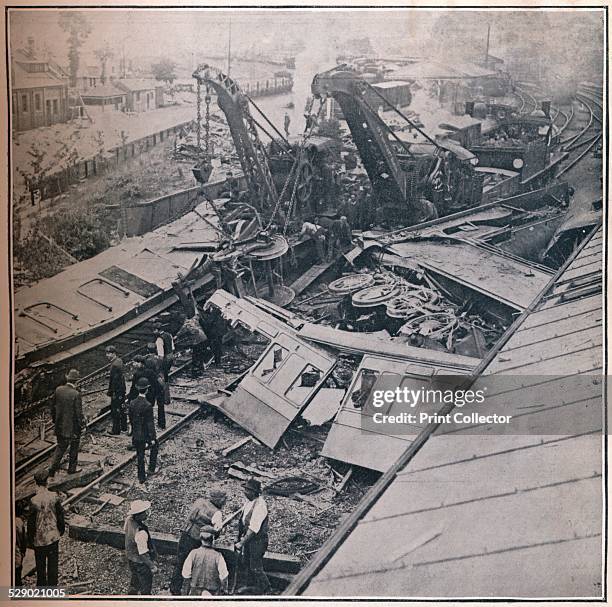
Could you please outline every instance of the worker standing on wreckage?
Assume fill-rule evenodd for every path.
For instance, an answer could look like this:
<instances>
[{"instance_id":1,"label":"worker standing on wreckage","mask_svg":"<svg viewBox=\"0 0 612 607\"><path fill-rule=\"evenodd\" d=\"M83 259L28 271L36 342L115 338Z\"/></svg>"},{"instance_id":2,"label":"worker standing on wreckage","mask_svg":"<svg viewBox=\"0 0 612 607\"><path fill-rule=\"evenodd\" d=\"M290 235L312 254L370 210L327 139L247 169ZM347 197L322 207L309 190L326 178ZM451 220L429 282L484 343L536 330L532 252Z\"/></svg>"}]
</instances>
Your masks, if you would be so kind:
<instances>
[{"instance_id":1,"label":"worker standing on wreckage","mask_svg":"<svg viewBox=\"0 0 612 607\"><path fill-rule=\"evenodd\" d=\"M261 483L254 478L250 478L244 485L244 493L247 500L244 505L239 521L238 540L235 544L235 550L241 554L248 571L248 584L254 586L259 594L268 594L271 589L270 583L264 571L263 558L268 546L268 511L267 506L261 494Z\"/></svg>"},{"instance_id":2,"label":"worker standing on wreckage","mask_svg":"<svg viewBox=\"0 0 612 607\"><path fill-rule=\"evenodd\" d=\"M214 549L212 545L216 530L210 527L203 527L199 534L200 546L192 550L187 557L182 568L182 576L185 580L185 595L195 596L222 595L228 593L228 582L229 574L226 562L222 555Z\"/></svg>"},{"instance_id":3,"label":"worker standing on wreckage","mask_svg":"<svg viewBox=\"0 0 612 607\"><path fill-rule=\"evenodd\" d=\"M174 360L174 340L171 333L163 329L160 323L156 323L153 328L155 336L155 342L157 354L163 360L163 373L166 384L168 384L169 378L169 373L172 367Z\"/></svg>"},{"instance_id":4,"label":"worker standing on wreckage","mask_svg":"<svg viewBox=\"0 0 612 607\"><path fill-rule=\"evenodd\" d=\"M170 583L170 591L172 595L180 595L183 582L183 566L187 557L192 550L198 549L201 543L200 531L205 527L210 528L216 537L221 530L223 523L222 510L227 500L227 494L222 491L211 491L207 498L199 498L193 503L186 522L182 529L177 548L177 560Z\"/></svg>"},{"instance_id":5,"label":"worker standing on wreckage","mask_svg":"<svg viewBox=\"0 0 612 607\"><path fill-rule=\"evenodd\" d=\"M194 298L195 316L186 320L177 334L176 339L185 338L192 348L192 377L195 378L203 370L207 351L213 355L215 365L220 367L222 363L223 347L223 338L228 329L227 324L220 311L216 308L202 311L197 305Z\"/></svg>"},{"instance_id":6,"label":"worker standing on wreckage","mask_svg":"<svg viewBox=\"0 0 612 607\"><path fill-rule=\"evenodd\" d=\"M157 353L157 348L155 342L149 342L147 346L148 353L145 357L144 362L144 366L149 369L154 373L159 388L156 395L157 405L157 421L158 427L162 430L166 428L165 407L170 401L170 396L169 387L164 379L164 366L163 359Z\"/></svg>"},{"instance_id":7,"label":"worker standing on wreckage","mask_svg":"<svg viewBox=\"0 0 612 607\"><path fill-rule=\"evenodd\" d=\"M131 576L128 592L129 595L152 595L153 575L159 570L155 562L157 554L149 530L145 522L148 516L151 506L151 502L142 500L136 500L131 503L124 527L125 539L125 551Z\"/></svg>"}]
</instances>

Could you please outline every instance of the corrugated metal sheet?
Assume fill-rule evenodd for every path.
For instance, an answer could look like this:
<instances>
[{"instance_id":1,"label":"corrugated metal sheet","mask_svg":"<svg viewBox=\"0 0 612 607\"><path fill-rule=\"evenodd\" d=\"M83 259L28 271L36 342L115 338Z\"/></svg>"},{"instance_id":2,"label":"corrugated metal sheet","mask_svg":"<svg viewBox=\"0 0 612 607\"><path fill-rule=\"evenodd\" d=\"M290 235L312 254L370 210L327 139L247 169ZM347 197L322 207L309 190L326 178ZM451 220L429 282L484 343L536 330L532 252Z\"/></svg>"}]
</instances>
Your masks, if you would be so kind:
<instances>
[{"instance_id":1,"label":"corrugated metal sheet","mask_svg":"<svg viewBox=\"0 0 612 607\"><path fill-rule=\"evenodd\" d=\"M597 292L565 303L557 290L582 267L601 281L602 247L601 228L561 275L533 311L526 316L472 387L491 386L496 393L478 409L485 414L520 411L521 433L507 432L501 435L492 425L445 431L441 425L418 452L397 474L326 564L313 573L306 586L303 579L299 588L305 595L332 596L477 597L547 598L554 597L602 597L602 554L603 488L602 484L603 348L597 335L602 333L602 295ZM549 429L556 428L560 433L552 436Z\"/></svg>"}]
</instances>

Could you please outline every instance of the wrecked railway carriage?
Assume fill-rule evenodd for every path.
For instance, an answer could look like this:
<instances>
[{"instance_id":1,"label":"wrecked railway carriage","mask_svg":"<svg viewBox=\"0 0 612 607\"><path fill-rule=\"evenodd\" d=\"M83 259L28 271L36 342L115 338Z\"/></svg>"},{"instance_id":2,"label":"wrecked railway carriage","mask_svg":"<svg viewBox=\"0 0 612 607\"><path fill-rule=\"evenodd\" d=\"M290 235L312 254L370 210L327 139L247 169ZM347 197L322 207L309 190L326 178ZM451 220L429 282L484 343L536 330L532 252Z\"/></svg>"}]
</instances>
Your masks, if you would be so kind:
<instances>
[{"instance_id":1,"label":"wrecked railway carriage","mask_svg":"<svg viewBox=\"0 0 612 607\"><path fill-rule=\"evenodd\" d=\"M501 338L519 317L524 317L555 275L541 263L543 253L565 218L569 196L565 182L544 186L561 157L548 154L550 120L531 119L533 133L523 132L526 120L507 121L464 148L450 141L410 144L377 132L378 119L351 91L347 98L366 122L353 121L351 129L370 181L388 212L401 201L401 213L412 213L423 192L452 204L438 207L447 216L392 230L386 228L413 223L416 217L353 233L355 249L344 248L313 266L317 242L289 230L269 231L281 198L277 198L278 178L291 173L294 141L286 143L283 173L273 161L269 170L254 170L256 154L266 157L261 142L249 138L252 116L221 106L233 119L233 138L251 142L253 154L241 159L249 191L260 194L261 216L248 214L232 197L202 202L187 215L145 236L114 248L18 295L18 364L25 375L37 371L51 386L77 356L90 355L93 362L106 342L120 343L120 352L128 361L151 336L149 320L158 320L174 331L197 310L196 299L205 309L217 308L229 325L223 340L232 359L190 381L182 375L190 360L180 357L169 416L176 421L163 433L162 470L148 486L160 503L154 535L162 553L174 554L178 527L191 497L180 485L196 469L199 484L228 491L233 507L240 501L240 482L254 475L264 483L270 503L273 542L264 564L276 589L284 589L310 557L320 549L332 529L361 503L360 498L379 473L387 474L404 454L418 448L430 418L411 420L395 433L375 425L374 395L397 383L403 389L446 386L452 390L470 381L495 352ZM122 546L121 524L127 498L144 497L128 480L133 457L116 458L126 443L93 430L104 414L90 423L92 450L82 459L95 462L80 479L63 479L59 486L72 509L69 532L72 539L106 544L96 549L112 561L112 549ZM308 163L292 187L302 213L312 210ZM204 83L216 78L234 105L241 99L236 83L217 71L198 73ZM327 142L313 139L304 148L310 160L326 152ZM236 557L229 543L218 545L235 571ZM445 402L421 410L434 418L447 410ZM404 414L393 402L383 410L387 417ZM453 163L470 177L455 184ZM18 447L24 453L39 443L36 436ZM111 454L113 468L105 472L102 452ZM54 449L41 430L42 452ZM309 518L302 531L296 529L295 517ZM21 497L32 490L24 473ZM45 404L27 394L21 402ZM500 176L514 182L497 188ZM92 549L76 545L70 555ZM500 192L517 194L498 201ZM100 413L100 399L90 408ZM369 141L368 129L380 136ZM25 457L19 464L31 472ZM190 349L178 344L182 356Z\"/></svg>"}]
</instances>

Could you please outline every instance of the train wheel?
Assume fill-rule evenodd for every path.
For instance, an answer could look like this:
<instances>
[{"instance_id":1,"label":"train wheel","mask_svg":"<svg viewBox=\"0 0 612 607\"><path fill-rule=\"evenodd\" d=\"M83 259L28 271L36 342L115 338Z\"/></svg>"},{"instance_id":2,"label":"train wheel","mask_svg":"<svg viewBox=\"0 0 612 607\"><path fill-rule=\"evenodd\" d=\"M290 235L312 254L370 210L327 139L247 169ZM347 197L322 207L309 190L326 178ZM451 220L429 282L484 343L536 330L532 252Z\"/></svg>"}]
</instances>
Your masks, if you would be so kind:
<instances>
[{"instance_id":1,"label":"train wheel","mask_svg":"<svg viewBox=\"0 0 612 607\"><path fill-rule=\"evenodd\" d=\"M309 201L313 192L314 173L312 163L308 160L304 160L298 169L297 180L298 180L296 190L296 199L299 207L303 208Z\"/></svg>"}]
</instances>

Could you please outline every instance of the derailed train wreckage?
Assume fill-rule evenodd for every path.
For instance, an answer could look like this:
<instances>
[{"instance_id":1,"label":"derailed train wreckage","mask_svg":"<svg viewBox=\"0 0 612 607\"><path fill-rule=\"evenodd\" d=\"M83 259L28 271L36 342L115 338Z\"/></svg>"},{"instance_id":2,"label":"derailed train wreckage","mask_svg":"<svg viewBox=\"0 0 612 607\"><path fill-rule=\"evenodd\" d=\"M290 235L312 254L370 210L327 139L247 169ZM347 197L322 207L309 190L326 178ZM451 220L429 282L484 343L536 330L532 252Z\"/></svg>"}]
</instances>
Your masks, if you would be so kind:
<instances>
[{"instance_id":1,"label":"derailed train wreckage","mask_svg":"<svg viewBox=\"0 0 612 607\"><path fill-rule=\"evenodd\" d=\"M290 142L277 132L268 148L258 137L262 127L250 113L248 96L223 72L204 64L193 73L199 85L215 91L218 105L226 117L244 175L246 191L202 203L188 215L150 234L108 251L17 295L18 368L27 376L33 362L49 385L71 359L183 304L188 316L193 314L189 292L206 301L219 288L231 292L217 291L207 305L234 297L219 306L227 319L241 323L240 306L248 301L259 328L275 344L253 368L245 382L219 408L273 448L289 425L322 390L346 390L334 381L333 368L348 349L352 360L348 367L354 384L367 367L370 384L380 366L427 361L425 367L469 371L551 277L551 271L538 262L566 212L567 184L558 183L481 205L483 177L475 155L505 163L524 150L535 150L550 142L550 120L539 115L522 122L507 116L497 125L504 138L517 131L529 138L523 145L500 146L494 131L467 141L459 131L453 139L434 140L407 119L426 141L408 144L386 125L370 103L373 94L368 84L344 65L314 77L312 91L322 102L331 95L339 103L371 184L380 224L404 226L392 231L378 228L354 234L358 248L308 270L295 290L284 286L284 279L301 275L300 259L312 266L313 243L288 230L290 218L310 218L317 191L311 186L330 146L313 136L313 119L297 142ZM267 422L253 428L248 425L262 413L259 408L278 398L280 405ZM369 463L329 444L324 454L367 467ZM334 401L339 420L358 410L347 397ZM397 451L390 449L390 454L371 466L381 471ZM306 298L295 300L292 313L273 303L285 305L303 291ZM206 182L205 156L198 177ZM522 171L521 184L535 175ZM32 390L23 393L23 400L32 400ZM153 278L163 265L164 278ZM373 357L366 365L364 354Z\"/></svg>"},{"instance_id":2,"label":"derailed train wreckage","mask_svg":"<svg viewBox=\"0 0 612 607\"><path fill-rule=\"evenodd\" d=\"M312 91L315 96L323 100L329 96L334 98L340 106L371 183L377 201L379 216L391 224L411 225L447 214L452 211L479 205L483 179L474 171L473 156L456 144L453 150L429 137L423 130L398 110L391 106L408 124L425 138L426 142L415 145L402 140L382 119L371 104L371 98L377 98L388 104L383 95L347 66L339 66L331 70L316 75L312 84ZM461 172L461 189L454 174Z\"/></svg>"},{"instance_id":3,"label":"derailed train wreckage","mask_svg":"<svg viewBox=\"0 0 612 607\"><path fill-rule=\"evenodd\" d=\"M199 85L213 90L229 125L247 187L238 197L207 201L186 223L203 232L176 240L177 230L171 224L148 236L107 252L18 295L18 369L35 362L43 372L48 363L68 364L70 358L101 344L179 301L188 302L186 284L202 298L212 285L286 304L296 294L282 284L290 269L299 276L299 260L311 265L312 243L290 232L290 218L312 218L313 201L319 193L313 187L332 144L312 134L314 119L296 144L271 134L272 143L266 148L259 138L260 123L249 112L251 101L236 82L219 70L204 64L193 73ZM371 251L381 246L389 261L388 246L419 235L438 240L442 250L458 239L478 240L480 248L493 246L509 255L519 255L535 261L564 216L565 184L559 184L480 206L483 178L475 169L474 155L461 145L461 132L455 140L433 141L423 132L426 143L409 144L398 138L366 101L374 94L359 76L342 66L314 77L312 91L323 101L329 95L337 97L375 194L374 202L384 225L421 226L415 234L412 227L361 233L361 239ZM169 264L167 281L151 280L150 260ZM413 264L405 259L397 266ZM62 283L60 290L50 286ZM206 181L206 170L199 180ZM459 272L456 267L446 275ZM333 216L333 206L327 212Z\"/></svg>"}]
</instances>

